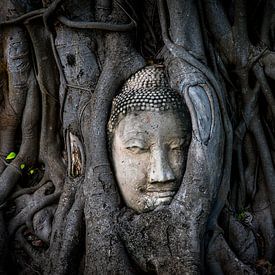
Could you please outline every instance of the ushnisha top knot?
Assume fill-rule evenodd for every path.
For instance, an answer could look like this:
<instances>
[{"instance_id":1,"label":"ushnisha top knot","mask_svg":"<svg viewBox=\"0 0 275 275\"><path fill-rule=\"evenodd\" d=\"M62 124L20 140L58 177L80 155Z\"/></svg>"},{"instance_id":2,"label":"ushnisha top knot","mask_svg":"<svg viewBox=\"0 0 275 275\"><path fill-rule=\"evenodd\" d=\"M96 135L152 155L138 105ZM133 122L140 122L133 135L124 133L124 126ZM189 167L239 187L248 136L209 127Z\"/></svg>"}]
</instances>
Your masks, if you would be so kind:
<instances>
[{"instance_id":1,"label":"ushnisha top knot","mask_svg":"<svg viewBox=\"0 0 275 275\"><path fill-rule=\"evenodd\" d=\"M137 111L156 111L160 112L162 111L173 110L181 112L184 115L187 109L180 94L169 87L167 77L166 78L164 67L153 65L154 66L149 66L142 69L130 77L121 88L121 92L114 98L112 105L111 113L108 125L108 132L111 134L121 119L129 113Z\"/></svg>"},{"instance_id":2,"label":"ushnisha top knot","mask_svg":"<svg viewBox=\"0 0 275 275\"><path fill-rule=\"evenodd\" d=\"M165 74L164 67L162 66L158 66L154 65L152 66L148 66L144 68L137 72L128 79L125 83L122 88L122 93L125 92L132 90L136 90L150 88L156 87L169 88L169 85Z\"/></svg>"}]
</instances>

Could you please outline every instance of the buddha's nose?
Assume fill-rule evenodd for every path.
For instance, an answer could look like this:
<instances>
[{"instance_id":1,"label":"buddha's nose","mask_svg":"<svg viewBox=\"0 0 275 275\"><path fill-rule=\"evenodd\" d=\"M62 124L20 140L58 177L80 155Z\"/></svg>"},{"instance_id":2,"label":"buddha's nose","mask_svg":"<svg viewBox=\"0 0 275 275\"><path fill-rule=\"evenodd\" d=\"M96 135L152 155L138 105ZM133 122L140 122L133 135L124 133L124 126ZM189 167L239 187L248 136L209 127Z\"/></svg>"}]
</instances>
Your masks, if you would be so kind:
<instances>
[{"instance_id":1,"label":"buddha's nose","mask_svg":"<svg viewBox=\"0 0 275 275\"><path fill-rule=\"evenodd\" d=\"M170 166L168 158L164 151L160 149L156 149L151 152L150 165L149 177L149 181L151 184L158 183L167 183L173 181L176 179L173 171Z\"/></svg>"}]
</instances>

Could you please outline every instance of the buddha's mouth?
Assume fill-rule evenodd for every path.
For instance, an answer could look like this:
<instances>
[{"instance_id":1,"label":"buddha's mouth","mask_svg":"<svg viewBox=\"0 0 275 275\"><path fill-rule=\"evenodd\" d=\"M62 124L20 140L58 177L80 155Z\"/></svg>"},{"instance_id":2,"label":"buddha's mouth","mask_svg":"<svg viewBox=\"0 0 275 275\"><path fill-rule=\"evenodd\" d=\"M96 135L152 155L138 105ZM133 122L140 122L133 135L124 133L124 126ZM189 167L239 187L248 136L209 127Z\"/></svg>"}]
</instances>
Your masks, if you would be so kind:
<instances>
[{"instance_id":1,"label":"buddha's mouth","mask_svg":"<svg viewBox=\"0 0 275 275\"><path fill-rule=\"evenodd\" d=\"M172 198L176 193L178 189L172 188L174 189L168 189L162 190L156 189L152 190L152 189L146 191L148 192L150 196L152 196L160 198L170 198L168 197Z\"/></svg>"},{"instance_id":2,"label":"buddha's mouth","mask_svg":"<svg viewBox=\"0 0 275 275\"><path fill-rule=\"evenodd\" d=\"M147 186L146 191L146 192L151 193L155 193L159 195L160 194L167 194L167 196L173 195L178 191L179 187L176 182L169 182L171 183L163 184L151 184Z\"/></svg>"}]
</instances>

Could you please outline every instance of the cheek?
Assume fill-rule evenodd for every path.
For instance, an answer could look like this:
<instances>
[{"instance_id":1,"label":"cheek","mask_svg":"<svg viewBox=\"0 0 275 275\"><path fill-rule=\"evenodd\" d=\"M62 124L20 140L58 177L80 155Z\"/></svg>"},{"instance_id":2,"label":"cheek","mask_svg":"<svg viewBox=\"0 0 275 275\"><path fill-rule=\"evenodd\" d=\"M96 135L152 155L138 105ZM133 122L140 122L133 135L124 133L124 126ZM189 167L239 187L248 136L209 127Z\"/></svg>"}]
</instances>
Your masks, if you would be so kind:
<instances>
[{"instance_id":1,"label":"cheek","mask_svg":"<svg viewBox=\"0 0 275 275\"><path fill-rule=\"evenodd\" d=\"M113 157L115 172L118 183L122 188L126 186L128 188L137 189L142 188L143 185L146 184L148 171L147 170L149 166L148 161L148 156L145 156L145 154L130 154L121 149L118 153L113 155Z\"/></svg>"}]
</instances>

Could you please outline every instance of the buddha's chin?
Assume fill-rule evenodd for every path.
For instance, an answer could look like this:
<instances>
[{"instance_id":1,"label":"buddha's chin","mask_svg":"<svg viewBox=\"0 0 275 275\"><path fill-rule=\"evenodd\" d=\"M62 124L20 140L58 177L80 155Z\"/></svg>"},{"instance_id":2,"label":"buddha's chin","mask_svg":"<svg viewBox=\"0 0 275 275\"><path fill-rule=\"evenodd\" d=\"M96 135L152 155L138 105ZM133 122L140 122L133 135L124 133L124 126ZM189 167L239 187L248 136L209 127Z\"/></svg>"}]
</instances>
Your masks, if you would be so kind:
<instances>
[{"instance_id":1,"label":"buddha's chin","mask_svg":"<svg viewBox=\"0 0 275 275\"><path fill-rule=\"evenodd\" d=\"M176 192L172 191L168 191L166 192L151 192L149 196L146 196L143 201L140 201L138 209L135 209L140 213L151 211L160 206L165 205L169 205L171 202Z\"/></svg>"}]
</instances>

